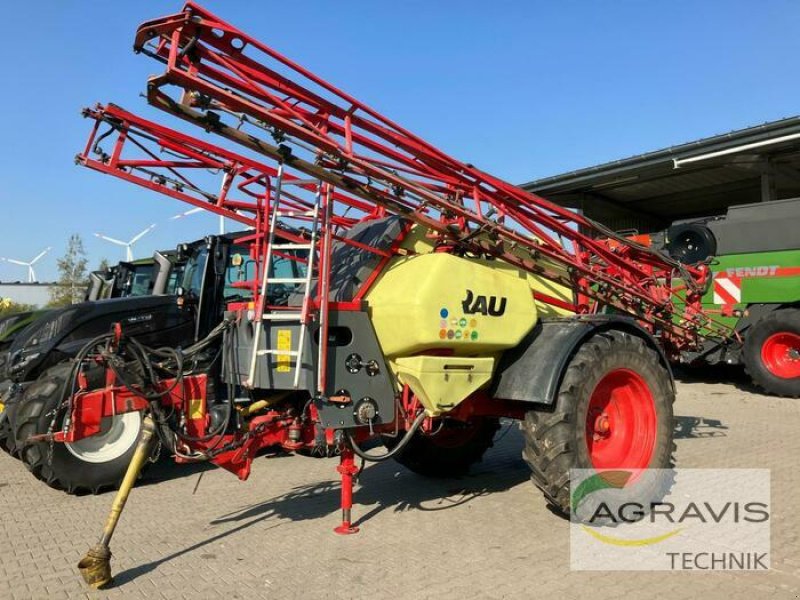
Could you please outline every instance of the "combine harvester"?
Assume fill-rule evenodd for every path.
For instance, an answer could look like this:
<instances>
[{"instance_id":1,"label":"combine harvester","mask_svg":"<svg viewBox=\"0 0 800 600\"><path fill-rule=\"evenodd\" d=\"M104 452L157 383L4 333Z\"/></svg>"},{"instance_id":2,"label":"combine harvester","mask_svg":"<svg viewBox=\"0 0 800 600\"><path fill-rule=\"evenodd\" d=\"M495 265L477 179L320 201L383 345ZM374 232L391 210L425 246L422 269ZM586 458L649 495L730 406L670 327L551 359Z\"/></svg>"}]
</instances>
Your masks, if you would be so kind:
<instances>
[{"instance_id":1,"label":"combine harvester","mask_svg":"<svg viewBox=\"0 0 800 600\"><path fill-rule=\"evenodd\" d=\"M800 247L800 198L795 198L729 207L725 215L675 223L659 236L652 236L651 245L685 264L707 263L712 271L713 284L701 301L706 314L716 314L719 320L745 338L744 344L728 344L723 340L707 340L697 352L686 351L681 357L683 362L694 364L742 364L755 384L771 395L800 398Z\"/></svg>"},{"instance_id":2,"label":"combine harvester","mask_svg":"<svg viewBox=\"0 0 800 600\"><path fill-rule=\"evenodd\" d=\"M701 310L700 301L710 282L706 265L687 266L449 156L203 8L189 2L182 12L147 22L136 33L135 50L165 65L164 73L148 80L148 103L169 114L238 145L260 162L154 124L112 105L85 112L96 123L79 163L254 227L236 242L249 245L256 276L237 285L251 289L252 301L229 304L222 327L219 371L189 371L181 352L151 349L126 336L124 325L86 347L73 367L74 382L41 443L58 444L92 436L102 416L138 411L143 416L142 434L100 541L78 565L88 583L99 587L111 582L109 542L133 483L157 440L181 462L210 461L245 479L257 450L270 446L321 455L340 455L342 521L336 533L355 533L351 511L356 456L367 461L395 460L424 475L449 476L463 472L489 448L501 417L520 419L533 481L557 509L568 513L570 469L669 468L672 464L674 391L668 361L701 346L705 334L735 345L740 342ZM187 184L184 172L222 172L222 184L212 193ZM103 387L90 387L82 373L89 365L107 368ZM270 267L275 255L302 266L291 276ZM364 451L366 441L382 439L386 452Z\"/></svg>"}]
</instances>

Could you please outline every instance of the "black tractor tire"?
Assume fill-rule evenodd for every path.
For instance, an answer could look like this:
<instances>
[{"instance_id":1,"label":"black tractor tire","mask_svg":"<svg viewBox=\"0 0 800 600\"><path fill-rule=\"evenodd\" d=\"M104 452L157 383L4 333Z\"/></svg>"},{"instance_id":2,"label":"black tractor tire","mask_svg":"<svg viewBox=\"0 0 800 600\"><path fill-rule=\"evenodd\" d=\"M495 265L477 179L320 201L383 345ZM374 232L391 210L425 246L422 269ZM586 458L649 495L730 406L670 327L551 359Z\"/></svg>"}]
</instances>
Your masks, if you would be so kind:
<instances>
[{"instance_id":1,"label":"black tractor tire","mask_svg":"<svg viewBox=\"0 0 800 600\"><path fill-rule=\"evenodd\" d=\"M2 414L0 414L0 449L12 455L13 456L15 447L12 423L13 416L16 406L14 403L5 407Z\"/></svg>"},{"instance_id":2,"label":"black tractor tire","mask_svg":"<svg viewBox=\"0 0 800 600\"><path fill-rule=\"evenodd\" d=\"M480 461L487 450L492 447L494 438L499 426L499 420L495 418L476 417L467 422L445 419L441 424L441 428L431 434L417 431L399 455L393 459L413 472L423 476L434 478L445 478L461 476L467 473L472 465ZM402 433L396 437L383 436L383 444L390 452L402 438Z\"/></svg>"},{"instance_id":3,"label":"black tractor tire","mask_svg":"<svg viewBox=\"0 0 800 600\"><path fill-rule=\"evenodd\" d=\"M5 396L5 408L0 418L0 447L7 452L14 458L19 458L19 449L16 444L14 433L14 427L15 417L22 394L21 388L17 388L13 393L12 397Z\"/></svg>"},{"instance_id":4,"label":"black tractor tire","mask_svg":"<svg viewBox=\"0 0 800 600\"><path fill-rule=\"evenodd\" d=\"M762 317L745 332L745 340L743 350L743 361L745 370L755 385L772 395L796 398L800 397L800 378L797 374L800 369L800 308L786 308L774 311Z\"/></svg>"},{"instance_id":5,"label":"black tractor tire","mask_svg":"<svg viewBox=\"0 0 800 600\"><path fill-rule=\"evenodd\" d=\"M11 425L9 419L8 409L4 409L2 414L0 414L0 449L10 454L11 453L12 445L11 441L13 438Z\"/></svg>"},{"instance_id":6,"label":"black tractor tire","mask_svg":"<svg viewBox=\"0 0 800 600\"><path fill-rule=\"evenodd\" d=\"M127 416L123 428L123 447L114 449L108 460L94 458L86 459L89 454L69 449L78 447L62 443L42 441L28 441L31 436L60 430L64 415L57 414L67 391L66 383L72 372L72 360L57 364L46 371L26 388L17 408L13 424L15 440L20 458L32 474L54 488L64 490L69 494L98 493L105 489L118 486L124 475L135 449L139 434L129 429L127 435L124 434L124 427L135 427L136 420L141 428L141 413L125 413L129 415L136 415L136 419ZM103 382L103 371L99 368L88 373L89 389L101 386ZM119 415L113 419L120 419L124 415Z\"/></svg>"},{"instance_id":7,"label":"black tractor tire","mask_svg":"<svg viewBox=\"0 0 800 600\"><path fill-rule=\"evenodd\" d=\"M529 410L520 425L525 439L523 458L530 468L532 481L541 490L552 507L560 514L568 516L570 512L570 469L612 470L623 469L671 469L674 463L673 420L674 390L670 374L657 353L643 339L625 332L613 330L595 334L581 345L568 364L559 387L555 404ZM630 461L637 464L596 464L589 441L589 429L598 417L593 412L598 394L609 399L604 410L617 416L619 428L610 431L607 439L612 440L615 433L627 431L631 439L646 439L636 457L620 458L622 463ZM618 416L625 414L616 409L617 397L603 395L616 376L629 377L635 373L636 380L645 384L652 400L652 407L634 411L636 415L647 413L650 417L649 424L642 425L644 417L627 420ZM651 497L657 493L663 495L663 481L653 481L660 489L640 489L641 497ZM649 403L645 394L630 394L634 398L644 397L647 407Z\"/></svg>"}]
</instances>

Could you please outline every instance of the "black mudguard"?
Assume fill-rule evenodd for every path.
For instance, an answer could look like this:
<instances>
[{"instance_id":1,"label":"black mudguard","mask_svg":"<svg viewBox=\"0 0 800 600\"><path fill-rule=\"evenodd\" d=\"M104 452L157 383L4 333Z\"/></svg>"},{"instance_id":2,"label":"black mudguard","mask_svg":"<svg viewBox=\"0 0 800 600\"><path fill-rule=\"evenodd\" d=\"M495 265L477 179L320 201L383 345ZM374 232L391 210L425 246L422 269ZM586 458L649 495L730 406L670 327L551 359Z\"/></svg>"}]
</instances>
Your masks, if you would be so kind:
<instances>
[{"instance_id":1,"label":"black mudguard","mask_svg":"<svg viewBox=\"0 0 800 600\"><path fill-rule=\"evenodd\" d=\"M606 330L622 330L643 339L658 352L661 361L669 373L673 390L674 383L670 366L662 349L650 334L630 318L620 315L593 315L567 319L541 320L518 346L504 353L497 368L490 393L494 398L550 405L554 403L562 378L570 360L582 343L592 336Z\"/></svg>"}]
</instances>

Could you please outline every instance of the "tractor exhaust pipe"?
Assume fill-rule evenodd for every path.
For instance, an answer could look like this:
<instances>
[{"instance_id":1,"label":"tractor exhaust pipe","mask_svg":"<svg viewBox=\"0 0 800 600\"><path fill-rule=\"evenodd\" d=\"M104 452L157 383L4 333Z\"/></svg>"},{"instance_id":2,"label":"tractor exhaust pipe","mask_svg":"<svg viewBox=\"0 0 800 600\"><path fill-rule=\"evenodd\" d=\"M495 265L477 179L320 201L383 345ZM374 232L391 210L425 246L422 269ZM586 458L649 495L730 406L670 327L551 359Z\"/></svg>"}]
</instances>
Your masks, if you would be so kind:
<instances>
[{"instance_id":1,"label":"tractor exhaust pipe","mask_svg":"<svg viewBox=\"0 0 800 600\"><path fill-rule=\"evenodd\" d=\"M113 582L110 564L111 552L109 546L110 542L130 493L146 461L149 457L154 439L155 423L148 414L143 421L142 428L137 446L119 489L116 494L107 520L100 541L88 551L78 564L78 568L85 582L94 589L101 589Z\"/></svg>"}]
</instances>

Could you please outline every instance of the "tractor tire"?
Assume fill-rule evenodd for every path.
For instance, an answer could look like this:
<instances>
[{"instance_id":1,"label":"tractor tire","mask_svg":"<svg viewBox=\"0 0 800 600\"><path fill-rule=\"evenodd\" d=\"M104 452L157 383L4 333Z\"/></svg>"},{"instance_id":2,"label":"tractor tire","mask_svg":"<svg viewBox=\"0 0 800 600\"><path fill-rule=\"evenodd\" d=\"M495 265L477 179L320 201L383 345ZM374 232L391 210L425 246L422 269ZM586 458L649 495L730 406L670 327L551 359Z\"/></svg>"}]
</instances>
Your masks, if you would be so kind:
<instances>
[{"instance_id":1,"label":"tractor tire","mask_svg":"<svg viewBox=\"0 0 800 600\"><path fill-rule=\"evenodd\" d=\"M773 311L760 319L746 332L743 353L743 360L746 372L754 383L769 394L795 398L800 397L800 308L787 308Z\"/></svg>"},{"instance_id":2,"label":"tractor tire","mask_svg":"<svg viewBox=\"0 0 800 600\"><path fill-rule=\"evenodd\" d=\"M6 403L3 411L0 415L0 448L8 453L13 457L18 458L18 449L15 442L13 426L19 399L21 395L21 391L16 391L13 397L9 398L7 393L4 393L4 399Z\"/></svg>"},{"instance_id":3,"label":"tractor tire","mask_svg":"<svg viewBox=\"0 0 800 600\"><path fill-rule=\"evenodd\" d=\"M477 417L467 422L445 419L440 430L432 435L418 431L399 455L393 459L413 472L426 477L437 478L444 478L460 476L466 474L471 466L480 461L485 453L493 444L494 437L499 427L499 420L495 418ZM392 450L403 436L399 435L395 438L383 436L383 444L388 450Z\"/></svg>"},{"instance_id":4,"label":"tractor tire","mask_svg":"<svg viewBox=\"0 0 800 600\"><path fill-rule=\"evenodd\" d=\"M17 408L13 425L15 441L21 459L32 474L54 488L64 490L69 494L86 493L97 493L109 487L117 487L122 480L135 449L141 428L142 414L137 412L122 414L105 419L99 434L72 443L28 442L31 436L60 430L64 415L59 414L65 393L65 385L72 369L72 361L65 361L47 370L25 390ZM102 386L103 374L101 368L87 373L90 388Z\"/></svg>"},{"instance_id":5,"label":"tractor tire","mask_svg":"<svg viewBox=\"0 0 800 600\"><path fill-rule=\"evenodd\" d=\"M530 467L532 480L556 511L566 516L570 513L570 469L613 470L672 469L675 446L673 439L673 413L674 391L669 373L661 363L659 355L640 338L621 331L607 331L595 335L581 345L567 366L558 391L555 405L529 410L520 425L525 439L523 458ZM639 494L643 499L664 493L664 481L642 478ZM644 489L657 485L658 489Z\"/></svg>"},{"instance_id":6,"label":"tractor tire","mask_svg":"<svg viewBox=\"0 0 800 600\"><path fill-rule=\"evenodd\" d=\"M12 424L13 414L15 411L15 404L4 407L2 414L0 412L0 449L12 455L13 456L15 447Z\"/></svg>"}]
</instances>

